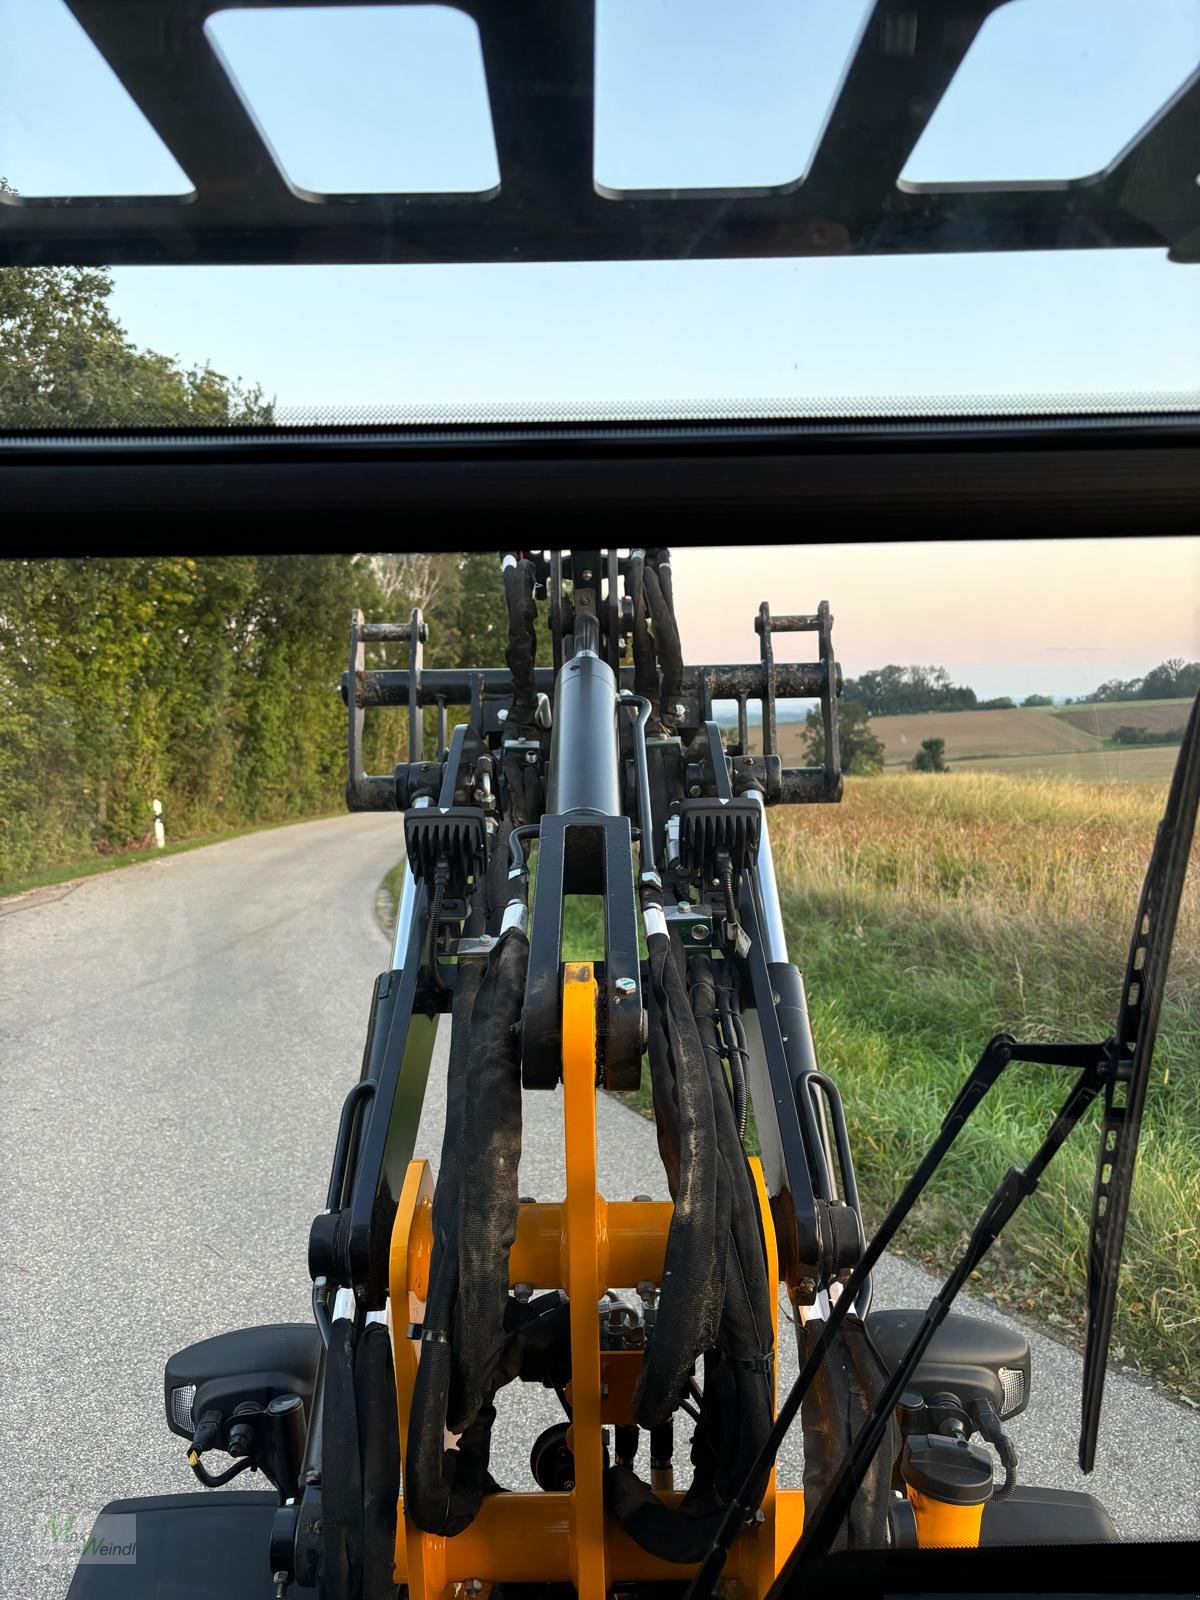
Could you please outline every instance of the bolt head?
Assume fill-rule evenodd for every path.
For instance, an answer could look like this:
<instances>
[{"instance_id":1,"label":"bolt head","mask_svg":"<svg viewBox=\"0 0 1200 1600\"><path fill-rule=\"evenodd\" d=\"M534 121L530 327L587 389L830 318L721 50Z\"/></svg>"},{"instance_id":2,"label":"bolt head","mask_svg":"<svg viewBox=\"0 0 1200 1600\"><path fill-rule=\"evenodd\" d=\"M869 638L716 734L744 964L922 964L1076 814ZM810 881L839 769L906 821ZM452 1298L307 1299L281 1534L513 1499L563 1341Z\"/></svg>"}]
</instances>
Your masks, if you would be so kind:
<instances>
[{"instance_id":1,"label":"bolt head","mask_svg":"<svg viewBox=\"0 0 1200 1600\"><path fill-rule=\"evenodd\" d=\"M707 931L703 924L697 923L692 928L690 937L697 942L703 941L706 937Z\"/></svg>"},{"instance_id":2,"label":"bolt head","mask_svg":"<svg viewBox=\"0 0 1200 1600\"><path fill-rule=\"evenodd\" d=\"M697 783L689 787L689 796L694 797L699 797L701 793L701 787Z\"/></svg>"}]
</instances>

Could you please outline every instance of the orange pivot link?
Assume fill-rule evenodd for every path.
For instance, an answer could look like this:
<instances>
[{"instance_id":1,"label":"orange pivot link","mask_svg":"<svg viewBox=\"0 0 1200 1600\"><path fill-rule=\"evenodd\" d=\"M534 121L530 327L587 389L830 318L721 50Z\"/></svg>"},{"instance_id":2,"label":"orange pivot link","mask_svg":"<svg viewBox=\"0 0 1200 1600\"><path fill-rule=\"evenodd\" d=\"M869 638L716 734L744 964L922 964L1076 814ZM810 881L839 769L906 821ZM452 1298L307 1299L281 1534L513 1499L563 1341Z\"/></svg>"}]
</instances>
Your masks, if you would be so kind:
<instances>
[{"instance_id":1,"label":"orange pivot link","mask_svg":"<svg viewBox=\"0 0 1200 1600\"><path fill-rule=\"evenodd\" d=\"M509 1284L565 1291L571 1304L573 1490L508 1493L487 1498L471 1526L453 1539L423 1533L398 1510L395 1579L407 1585L412 1600L441 1600L464 1582L572 1582L581 1600L603 1600L617 1583L688 1578L696 1567L664 1561L638 1547L603 1506L603 1426L628 1421L640 1354L600 1350L599 1300L606 1289L660 1281L672 1208L670 1202L609 1202L598 1193L596 1143L597 987L591 963L567 963L564 969L562 996L562 1059L566 1188L563 1203L522 1203L509 1260ZM391 1241L390 1290L402 1457L407 1449L408 1415L421 1344L404 1335L423 1318L432 1243L433 1176L428 1162L412 1162L401 1193ZM773 1471L760 1515L736 1540L724 1573L739 1595L754 1600L764 1595L802 1526L803 1493L776 1490ZM752 1161L771 1283L780 1281L776 1240L760 1164ZM678 1503L681 1494L663 1493L666 1503ZM773 1330L777 1336L777 1302L773 1301Z\"/></svg>"}]
</instances>

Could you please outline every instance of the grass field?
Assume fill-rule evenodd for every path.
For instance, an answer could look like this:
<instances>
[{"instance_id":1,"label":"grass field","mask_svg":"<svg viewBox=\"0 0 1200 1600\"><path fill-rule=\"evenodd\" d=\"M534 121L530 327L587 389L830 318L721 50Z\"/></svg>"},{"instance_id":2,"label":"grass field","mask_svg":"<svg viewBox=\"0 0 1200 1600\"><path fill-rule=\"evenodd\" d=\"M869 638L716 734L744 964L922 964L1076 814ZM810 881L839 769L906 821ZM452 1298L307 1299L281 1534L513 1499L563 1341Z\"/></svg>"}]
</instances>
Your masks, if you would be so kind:
<instances>
[{"instance_id":1,"label":"grass field","mask_svg":"<svg viewBox=\"0 0 1200 1600\"><path fill-rule=\"evenodd\" d=\"M1136 897L1164 797L1163 787L1104 785L962 773L955 781L911 774L848 781L843 805L774 811L772 834L792 958L804 969L819 1059L840 1083L866 1211L876 1221L911 1172L983 1044L1000 1028L1026 1039L1101 1039L1113 1023ZM1200 1396L1200 889L1195 864L1180 924L1146 1117L1121 1285L1115 1358ZM1094 1117L1074 1135L981 1271L978 1287L1073 1339L1083 1324L1087 1228L1096 1148ZM1065 1084L1042 1069L1015 1065L976 1114L902 1238L904 1253L944 1269L1006 1168L1025 1161L1051 1119ZM602 926L595 908L569 918L563 955L582 960L601 954Z\"/></svg>"},{"instance_id":2,"label":"grass field","mask_svg":"<svg viewBox=\"0 0 1200 1600\"><path fill-rule=\"evenodd\" d=\"M952 764L951 774L962 775L996 772L1019 777L1076 779L1090 784L1145 783L1165 784L1169 782L1178 753L1178 746L1130 746L1102 748L1069 753L1027 754L965 760Z\"/></svg>"},{"instance_id":3,"label":"grass field","mask_svg":"<svg viewBox=\"0 0 1200 1600\"><path fill-rule=\"evenodd\" d=\"M777 813L773 836L792 954L805 971L818 1053L845 1098L861 1188L868 1211L878 1216L908 1175L982 1045L997 1028L1035 1039L1104 1037L1112 1025L1136 897L1164 797L1162 789L963 776L956 781L912 775L849 782L843 806ZM1195 1397L1200 1381L1200 890L1194 866L1178 936L1146 1117L1120 1295L1116 1357L1170 1380ZM1083 1323L1087 1228L1095 1155L1095 1123L1077 1132L982 1270L982 1288L1068 1332ZM1041 1069L1015 1066L972 1121L906 1236L909 1250L943 1265L966 1237L967 1226L1009 1164L1020 1164L1037 1142L1064 1087Z\"/></svg>"}]
</instances>

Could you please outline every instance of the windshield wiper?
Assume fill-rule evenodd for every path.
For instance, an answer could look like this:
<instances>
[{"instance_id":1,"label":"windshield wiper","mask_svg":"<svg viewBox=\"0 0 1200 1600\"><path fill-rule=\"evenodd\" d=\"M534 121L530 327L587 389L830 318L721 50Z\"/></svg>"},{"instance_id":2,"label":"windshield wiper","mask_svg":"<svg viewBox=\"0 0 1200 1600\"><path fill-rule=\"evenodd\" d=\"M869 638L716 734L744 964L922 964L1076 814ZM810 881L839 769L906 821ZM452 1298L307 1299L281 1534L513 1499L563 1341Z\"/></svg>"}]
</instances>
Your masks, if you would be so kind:
<instances>
[{"instance_id":1,"label":"windshield wiper","mask_svg":"<svg viewBox=\"0 0 1200 1600\"><path fill-rule=\"evenodd\" d=\"M850 1452L810 1516L806 1514L803 1533L768 1592L766 1600L800 1593L803 1570L812 1562L827 1554L881 1443L894 1410L957 1295L1027 1196L1036 1190L1040 1177L1094 1099L1121 1071L1113 1039L1102 1044L1076 1047L1091 1054L1037 1151L1026 1167L1009 1169L978 1222L965 1251L931 1301L915 1335L876 1400Z\"/></svg>"},{"instance_id":2,"label":"windshield wiper","mask_svg":"<svg viewBox=\"0 0 1200 1600\"><path fill-rule=\"evenodd\" d=\"M1125 1231L1146 1094L1170 956L1200 798L1200 694L1192 706L1140 898L1124 980L1115 1035L1123 1071L1107 1087L1089 1234L1086 1333L1079 1460L1083 1472L1093 1471Z\"/></svg>"},{"instance_id":3,"label":"windshield wiper","mask_svg":"<svg viewBox=\"0 0 1200 1600\"><path fill-rule=\"evenodd\" d=\"M754 1488L771 1465L857 1293L937 1169L972 1111L1012 1060L1077 1069L1081 1074L1027 1168L1010 1170L985 1211L964 1254L929 1307L913 1342L878 1398L844 1464L805 1524L805 1532L772 1585L768 1600L792 1591L800 1568L828 1551L877 1450L899 1397L958 1292L1092 1101L1103 1090L1105 1099L1089 1255L1088 1323L1079 1463L1089 1472L1093 1463L1120 1258L1141 1119L1166 974L1200 796L1200 694L1190 714L1167 803L1139 901L1116 1032L1102 1044L1020 1044L1001 1034L989 1043L943 1121L938 1136L855 1266L789 1393L760 1452L730 1504L706 1558L686 1592L684 1600L705 1600L713 1591L730 1546L753 1509Z\"/></svg>"},{"instance_id":4,"label":"windshield wiper","mask_svg":"<svg viewBox=\"0 0 1200 1600\"><path fill-rule=\"evenodd\" d=\"M854 1267L778 1413L771 1430L726 1511L707 1556L685 1593L684 1600L704 1600L712 1593L731 1544L756 1505L755 1489L771 1466L847 1314L853 1309L857 1294L940 1165L971 1113L992 1087L1011 1060L1087 1070L1104 1056L1105 1044L1019 1043L1003 1033L991 1039L945 1116L935 1140Z\"/></svg>"}]
</instances>

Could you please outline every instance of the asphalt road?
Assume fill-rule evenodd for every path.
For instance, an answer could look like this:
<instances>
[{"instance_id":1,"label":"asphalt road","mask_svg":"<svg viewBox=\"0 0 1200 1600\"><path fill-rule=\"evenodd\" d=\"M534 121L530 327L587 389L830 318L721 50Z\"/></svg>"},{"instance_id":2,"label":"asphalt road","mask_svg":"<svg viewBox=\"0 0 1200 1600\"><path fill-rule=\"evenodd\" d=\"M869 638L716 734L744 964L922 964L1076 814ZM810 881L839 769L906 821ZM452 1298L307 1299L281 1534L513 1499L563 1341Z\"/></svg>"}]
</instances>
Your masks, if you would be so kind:
<instances>
[{"instance_id":1,"label":"asphalt road","mask_svg":"<svg viewBox=\"0 0 1200 1600\"><path fill-rule=\"evenodd\" d=\"M403 848L396 817L370 814L269 831L0 903L0 1042L3 1078L0 1338L0 1595L35 1600L64 1594L69 1572L43 1548L48 1516L84 1521L109 1498L191 1490L182 1442L168 1433L162 1415L162 1363L175 1348L229 1328L308 1317L307 1230L323 1198L340 1100L358 1072L372 981L388 957L372 911L375 886ZM1033 1400L1012 1427L1025 1481L1098 1492L1125 1537L1200 1536L1200 1418L1133 1377L1111 1376L1098 1469L1089 1483L1073 1465L1081 1363L1073 1352L1035 1333ZM651 1124L602 1095L599 1110L601 1182L610 1197L665 1193ZM528 1444L558 1413L553 1397L512 1387L502 1395L494 1470L512 1488L528 1483ZM527 1095L521 1191L544 1199L561 1194L561 1095ZM894 1259L877 1276L877 1305L925 1305L934 1280ZM440 1072L435 1066L419 1145L435 1162L440 1138ZM781 1482L800 1481L796 1443L781 1458ZM785 1339L780 1381L796 1369Z\"/></svg>"}]
</instances>

